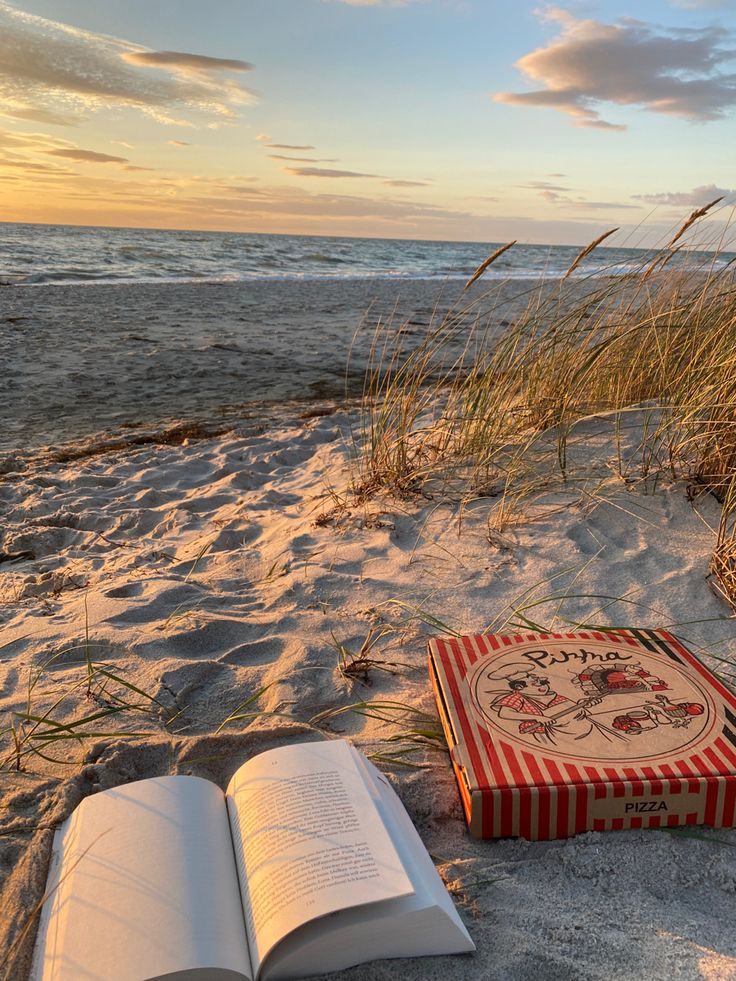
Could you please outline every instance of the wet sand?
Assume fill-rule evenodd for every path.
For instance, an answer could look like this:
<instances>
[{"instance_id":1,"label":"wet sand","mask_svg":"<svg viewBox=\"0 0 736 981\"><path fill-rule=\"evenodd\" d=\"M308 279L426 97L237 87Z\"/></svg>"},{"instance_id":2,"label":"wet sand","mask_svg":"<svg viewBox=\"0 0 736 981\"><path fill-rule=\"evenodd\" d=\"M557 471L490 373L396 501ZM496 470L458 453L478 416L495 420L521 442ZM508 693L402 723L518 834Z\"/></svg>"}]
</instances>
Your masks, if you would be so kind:
<instances>
[{"instance_id":1,"label":"wet sand","mask_svg":"<svg viewBox=\"0 0 736 981\"><path fill-rule=\"evenodd\" d=\"M418 342L448 308L465 305L484 295L486 288L462 295L460 281L368 280L275 280L213 284L165 283L159 284L7 287L0 290L0 419L0 453L57 443L132 424L159 425L172 418L215 419L257 402L338 398L359 392L376 325L390 322L402 330L407 348ZM495 328L510 315L511 307L526 303L530 284L519 281L494 287L474 312Z\"/></svg>"}]
</instances>

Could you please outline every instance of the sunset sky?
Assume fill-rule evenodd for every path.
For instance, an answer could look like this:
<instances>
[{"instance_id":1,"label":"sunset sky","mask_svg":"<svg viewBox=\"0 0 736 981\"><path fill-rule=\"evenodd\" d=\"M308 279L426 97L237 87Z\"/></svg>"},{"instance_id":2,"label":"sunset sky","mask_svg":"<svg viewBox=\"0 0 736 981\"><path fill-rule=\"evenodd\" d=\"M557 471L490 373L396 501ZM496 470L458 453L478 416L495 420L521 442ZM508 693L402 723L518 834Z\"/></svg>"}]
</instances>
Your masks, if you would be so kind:
<instances>
[{"instance_id":1,"label":"sunset sky","mask_svg":"<svg viewBox=\"0 0 736 981\"><path fill-rule=\"evenodd\" d=\"M659 236L689 211L719 196L736 196L736 0L649 0L645 3L588 0L552 5L516 0L131 0L0 0L0 190L3 220L17 221L462 240L584 243L606 228L621 225L631 245Z\"/></svg>"}]
</instances>

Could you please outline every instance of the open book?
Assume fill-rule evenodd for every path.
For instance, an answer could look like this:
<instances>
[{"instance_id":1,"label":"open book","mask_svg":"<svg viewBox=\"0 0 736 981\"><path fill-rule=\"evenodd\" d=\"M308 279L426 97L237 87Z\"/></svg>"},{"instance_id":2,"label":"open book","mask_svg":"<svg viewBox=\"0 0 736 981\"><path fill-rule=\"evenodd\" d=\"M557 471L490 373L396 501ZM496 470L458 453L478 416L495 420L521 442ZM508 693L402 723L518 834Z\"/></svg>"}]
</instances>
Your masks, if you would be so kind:
<instances>
[{"instance_id":1,"label":"open book","mask_svg":"<svg viewBox=\"0 0 736 981\"><path fill-rule=\"evenodd\" d=\"M468 952L475 948L400 800L377 770L346 741L300 743L259 754L237 770L224 794L215 784L197 777L175 776L148 779L87 797L56 834L46 902L42 911L32 977L36 981L154 981L233 981L294 978L340 969L375 958Z\"/></svg>"}]
</instances>

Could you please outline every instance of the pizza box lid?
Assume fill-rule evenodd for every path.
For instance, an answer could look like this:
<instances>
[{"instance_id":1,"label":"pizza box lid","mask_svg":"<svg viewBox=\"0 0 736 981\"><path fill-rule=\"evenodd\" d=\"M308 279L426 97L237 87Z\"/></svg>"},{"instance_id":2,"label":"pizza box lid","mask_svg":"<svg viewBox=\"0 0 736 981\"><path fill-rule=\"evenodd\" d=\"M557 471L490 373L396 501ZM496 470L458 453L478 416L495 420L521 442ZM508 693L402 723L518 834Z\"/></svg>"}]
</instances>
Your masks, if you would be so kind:
<instances>
[{"instance_id":1,"label":"pizza box lid","mask_svg":"<svg viewBox=\"0 0 736 981\"><path fill-rule=\"evenodd\" d=\"M696 781L736 780L736 698L731 690L672 634L662 630L621 629L564 633L483 634L432 639L429 643L430 667L444 728L467 812L478 794L512 794L585 785L604 796L666 785L668 793L693 791Z\"/></svg>"}]
</instances>

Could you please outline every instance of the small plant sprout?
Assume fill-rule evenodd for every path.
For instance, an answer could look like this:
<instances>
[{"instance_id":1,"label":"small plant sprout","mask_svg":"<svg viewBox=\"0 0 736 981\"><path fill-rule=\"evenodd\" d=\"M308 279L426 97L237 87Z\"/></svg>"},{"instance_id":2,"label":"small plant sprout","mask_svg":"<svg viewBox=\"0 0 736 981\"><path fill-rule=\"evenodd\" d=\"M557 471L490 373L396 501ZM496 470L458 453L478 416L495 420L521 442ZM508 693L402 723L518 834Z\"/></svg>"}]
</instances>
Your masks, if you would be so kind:
<instances>
[{"instance_id":1,"label":"small plant sprout","mask_svg":"<svg viewBox=\"0 0 736 981\"><path fill-rule=\"evenodd\" d=\"M372 627L368 632L360 647L356 650L352 650L336 638L335 634L331 631L333 644L338 654L338 670L343 677L350 680L356 680L367 686L371 685L370 671L375 670L391 674L395 674L400 666L397 662L390 662L378 659L371 655L375 647L385 636L395 633L393 628L385 626L381 628Z\"/></svg>"}]
</instances>

